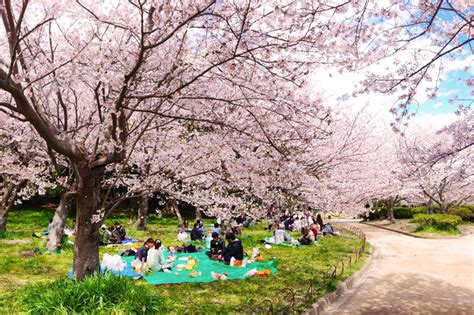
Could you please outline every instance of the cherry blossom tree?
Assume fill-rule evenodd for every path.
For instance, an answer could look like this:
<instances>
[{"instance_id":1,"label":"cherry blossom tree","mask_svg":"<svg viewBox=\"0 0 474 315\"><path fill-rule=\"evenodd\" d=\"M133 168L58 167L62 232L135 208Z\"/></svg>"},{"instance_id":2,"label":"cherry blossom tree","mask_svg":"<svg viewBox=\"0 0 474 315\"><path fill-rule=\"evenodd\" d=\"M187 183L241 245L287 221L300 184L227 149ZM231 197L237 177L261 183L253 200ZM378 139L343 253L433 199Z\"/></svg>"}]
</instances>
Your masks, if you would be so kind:
<instances>
[{"instance_id":1,"label":"cherry blossom tree","mask_svg":"<svg viewBox=\"0 0 474 315\"><path fill-rule=\"evenodd\" d=\"M305 142L327 136L315 121L330 121L330 116L321 104L300 96L294 91L301 88L311 65L334 64L349 69L375 63L384 58L413 48L403 42L418 43L420 38L432 36L431 30L440 28L441 34L432 44L438 48L437 57L426 67L420 57L414 65L403 62L397 64L401 78L377 76L378 82L368 82L364 90L375 89L389 93L399 87L410 91L401 96L409 103L420 82L427 79L427 69L443 57L468 45L472 39L462 40L471 24L462 1L431 3L424 0L409 10L396 1L390 3L349 1L332 3L306 0L271 3L264 1L119 1L98 3L90 0L62 1L22 1L0 0L0 7L3 23L0 68L0 114L17 117L30 123L51 151L67 160L74 172L75 199L77 206L77 230L74 254L74 274L79 279L99 269L98 229L105 216L119 201L114 202L114 187L126 176L134 160L145 178L156 172L147 169L156 165L147 160L148 150L139 150L142 137L149 137L152 131L165 132L167 124L179 131L185 129L206 130L222 137L230 133L233 141L240 136L248 143L228 147L221 152L246 157L256 150L261 159L243 159L234 164L221 157L221 171L224 176L213 186L207 182L208 176L192 176L192 183L182 180L194 173L172 176L174 193L210 209L216 209L227 200L234 198L233 204L244 196L269 196L268 191L281 192L281 184L269 186L267 181L274 175L290 188L297 187L292 180L283 180L283 165L291 165L290 169L300 169ZM441 10L455 13L445 26L440 21L428 22ZM169 177L171 165L161 164L155 166ZM263 180L259 177L271 167L277 170ZM106 172L116 172L112 181L106 181ZM236 172L247 169L253 170L247 177ZM231 186L236 186L239 192L233 195L228 193ZM318 161L305 167L318 168ZM209 170L205 162L198 170ZM228 185L227 172L234 176ZM191 194L199 186L199 193ZM210 164L217 165L217 159Z\"/></svg>"},{"instance_id":2,"label":"cherry blossom tree","mask_svg":"<svg viewBox=\"0 0 474 315\"><path fill-rule=\"evenodd\" d=\"M472 146L466 145L464 141L469 139L469 133L460 135L455 132L464 122L460 120L443 129L440 133L435 130L419 128L407 135L402 143L400 151L406 178L414 182L419 188L423 195L431 203L438 204L441 213L446 213L451 206L471 202L474 197L474 171Z\"/></svg>"},{"instance_id":3,"label":"cherry blossom tree","mask_svg":"<svg viewBox=\"0 0 474 315\"><path fill-rule=\"evenodd\" d=\"M42 140L37 137L29 125L25 123L19 123L18 120L8 118L3 120L0 129L0 197L0 230L5 231L7 223L8 213L15 204L19 204L24 200L29 199L32 195L45 193L45 189L51 182L48 180L49 170L48 158L47 153L38 149L42 147ZM17 130L13 134L11 130Z\"/></svg>"},{"instance_id":4,"label":"cherry blossom tree","mask_svg":"<svg viewBox=\"0 0 474 315\"><path fill-rule=\"evenodd\" d=\"M203 126L233 130L261 142L269 143L277 152L283 153L276 139L271 139L266 130L272 121L291 121L291 116L303 111L293 104L291 89L299 84L301 75L307 71L300 60L292 57L292 53L311 43L314 16L296 6L282 7L260 3L218 3L214 1L165 3L138 1L96 4L86 0L73 3L24 1L20 3L2 0L1 9L5 38L2 44L2 67L0 71L1 106L10 115L17 115L29 122L52 150L71 161L76 180L77 230L74 254L74 273L80 279L98 269L98 229L105 215L104 200L101 195L102 181L108 167L129 160L138 142L150 129L174 121L200 122ZM323 12L334 12L337 8L326 6ZM309 114L314 110L307 108L304 112Z\"/></svg>"}]
</instances>

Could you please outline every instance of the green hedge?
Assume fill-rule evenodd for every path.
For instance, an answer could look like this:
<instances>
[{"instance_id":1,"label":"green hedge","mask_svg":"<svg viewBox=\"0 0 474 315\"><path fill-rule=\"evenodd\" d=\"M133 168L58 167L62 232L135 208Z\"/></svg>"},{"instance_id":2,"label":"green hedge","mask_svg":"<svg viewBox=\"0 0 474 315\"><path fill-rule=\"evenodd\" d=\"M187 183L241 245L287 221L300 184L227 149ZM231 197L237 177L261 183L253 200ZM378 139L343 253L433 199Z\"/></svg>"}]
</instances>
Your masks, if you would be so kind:
<instances>
[{"instance_id":1,"label":"green hedge","mask_svg":"<svg viewBox=\"0 0 474 315\"><path fill-rule=\"evenodd\" d=\"M408 219L413 217L412 209L407 207L395 207L393 210L395 219Z\"/></svg>"},{"instance_id":2,"label":"green hedge","mask_svg":"<svg viewBox=\"0 0 474 315\"><path fill-rule=\"evenodd\" d=\"M474 222L474 207L470 206L453 206L448 210L448 214L460 216L464 221L469 221Z\"/></svg>"},{"instance_id":3,"label":"green hedge","mask_svg":"<svg viewBox=\"0 0 474 315\"><path fill-rule=\"evenodd\" d=\"M457 225L462 222L462 218L456 215L442 214L415 214L414 217L413 222L417 223L420 228L431 226L440 229L456 229Z\"/></svg>"},{"instance_id":4,"label":"green hedge","mask_svg":"<svg viewBox=\"0 0 474 315\"><path fill-rule=\"evenodd\" d=\"M363 219L368 221L377 220L384 218L386 218L387 214L387 212L386 208L382 207L373 207L370 211L362 216Z\"/></svg>"}]
</instances>

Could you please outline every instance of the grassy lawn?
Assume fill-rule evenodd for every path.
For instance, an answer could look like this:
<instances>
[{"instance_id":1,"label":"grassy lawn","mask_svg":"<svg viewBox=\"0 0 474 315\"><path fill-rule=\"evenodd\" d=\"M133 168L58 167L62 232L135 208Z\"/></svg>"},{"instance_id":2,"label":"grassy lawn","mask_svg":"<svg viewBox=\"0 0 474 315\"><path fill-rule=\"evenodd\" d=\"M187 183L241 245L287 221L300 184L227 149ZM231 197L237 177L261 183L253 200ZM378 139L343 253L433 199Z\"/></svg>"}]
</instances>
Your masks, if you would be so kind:
<instances>
[{"instance_id":1,"label":"grassy lawn","mask_svg":"<svg viewBox=\"0 0 474 315\"><path fill-rule=\"evenodd\" d=\"M134 282L161 301L162 313L178 314L183 313L250 313L255 305L266 299L272 300L274 307L278 308L288 304L291 290L297 292L295 309L302 310L308 307L321 296L335 288L337 284L362 266L365 256L352 267L346 269L343 275L339 275L325 284L318 282L310 299L303 299L302 293L306 293L310 280L338 262L341 258L345 258L360 246L360 240L352 234L343 233L343 237L334 237L320 238L319 245L294 248L274 246L270 249L265 249L259 241L270 234L264 230L263 222L252 229L243 229L241 238L245 250L250 254L253 247L259 247L264 259L273 259L277 261L278 272L266 278L253 277L239 281L223 281L208 283L193 283L170 286L152 286L141 280ZM31 238L31 232L45 230L53 213L49 210L31 210L12 211L7 227L8 231L0 236L0 310L0 314L24 312L28 311L25 305L19 302L18 296L31 284L41 282L49 282L66 277L72 261L72 245L67 246L60 254L36 254L34 248L44 248L45 240ZM164 218L150 217L148 231L136 231L126 215L115 215L105 223L109 225L117 221L122 223L133 238L144 239L151 237L161 239L165 246L179 243L175 241L177 224L176 218ZM99 253L116 253L130 247L125 245L118 247L102 247ZM205 220L206 227L214 220ZM67 220L70 227L72 218ZM128 313L124 310L117 313Z\"/></svg>"},{"instance_id":2,"label":"grassy lawn","mask_svg":"<svg viewBox=\"0 0 474 315\"><path fill-rule=\"evenodd\" d=\"M456 228L445 229L441 229L431 226L425 226L427 227L422 227L418 228L413 232L416 234L426 236L434 235L447 236L455 236L461 234L460 230Z\"/></svg>"}]
</instances>

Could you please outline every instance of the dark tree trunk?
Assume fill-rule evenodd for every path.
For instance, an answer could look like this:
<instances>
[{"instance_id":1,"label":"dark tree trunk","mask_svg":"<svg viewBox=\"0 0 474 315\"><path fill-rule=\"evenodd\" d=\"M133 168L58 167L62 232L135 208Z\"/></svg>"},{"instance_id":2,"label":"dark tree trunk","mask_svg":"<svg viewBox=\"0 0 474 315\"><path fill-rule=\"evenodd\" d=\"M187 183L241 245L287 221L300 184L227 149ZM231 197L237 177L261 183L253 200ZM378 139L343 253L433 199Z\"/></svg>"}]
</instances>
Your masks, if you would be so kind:
<instances>
[{"instance_id":1,"label":"dark tree trunk","mask_svg":"<svg viewBox=\"0 0 474 315\"><path fill-rule=\"evenodd\" d=\"M66 223L67 218L69 211L69 199L75 194L72 192L64 192L61 196L60 202L54 214L51 228L49 232L47 245L46 246L49 251L52 251L61 248L61 241Z\"/></svg>"},{"instance_id":2,"label":"dark tree trunk","mask_svg":"<svg viewBox=\"0 0 474 315\"><path fill-rule=\"evenodd\" d=\"M148 209L148 203L149 199L148 195L141 195L139 198L138 214L137 229L138 230L146 230L147 221Z\"/></svg>"},{"instance_id":3,"label":"dark tree trunk","mask_svg":"<svg viewBox=\"0 0 474 315\"><path fill-rule=\"evenodd\" d=\"M0 204L0 231L6 231L6 226L9 212L13 206L15 200L16 200L18 192L26 185L26 181L22 181L19 185L15 185L11 183L5 183L4 179L4 194Z\"/></svg>"},{"instance_id":4,"label":"dark tree trunk","mask_svg":"<svg viewBox=\"0 0 474 315\"><path fill-rule=\"evenodd\" d=\"M77 279L81 280L85 277L99 271L99 228L103 221L104 209L99 209L101 197L101 181L104 171L104 167L98 167L91 169L87 166L79 165L76 169L78 180L78 187L76 201L77 212L76 221L76 236L74 246L74 275Z\"/></svg>"},{"instance_id":5,"label":"dark tree trunk","mask_svg":"<svg viewBox=\"0 0 474 315\"><path fill-rule=\"evenodd\" d=\"M3 205L0 208L0 231L6 231L6 226L9 209Z\"/></svg>"}]
</instances>

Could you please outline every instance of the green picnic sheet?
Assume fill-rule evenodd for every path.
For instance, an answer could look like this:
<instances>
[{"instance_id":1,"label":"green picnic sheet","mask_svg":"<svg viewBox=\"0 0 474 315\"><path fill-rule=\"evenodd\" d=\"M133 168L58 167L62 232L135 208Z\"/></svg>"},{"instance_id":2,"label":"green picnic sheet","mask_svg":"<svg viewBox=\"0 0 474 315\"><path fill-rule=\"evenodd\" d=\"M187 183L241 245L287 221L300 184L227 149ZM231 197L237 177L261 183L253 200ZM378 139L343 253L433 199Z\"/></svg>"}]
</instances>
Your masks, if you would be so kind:
<instances>
[{"instance_id":1,"label":"green picnic sheet","mask_svg":"<svg viewBox=\"0 0 474 315\"><path fill-rule=\"evenodd\" d=\"M249 264L245 267L238 267L230 266L218 261L212 260L203 252L197 252L195 253L188 253L176 254L177 259L175 260L171 269L171 273L163 272L164 271L154 272L154 271L146 273L143 277L147 282L154 285L171 284L175 284L191 282L210 282L218 280L211 276L211 271L220 274L227 273L227 280L234 280L246 278L245 274L251 269L263 270L270 269L272 274L277 271L276 262L272 260L265 262L256 262ZM186 260L178 260L184 257L197 258L197 266L195 270L202 273L197 277L190 277L189 274L194 270L185 270L184 268L179 272L176 267L179 264L186 264ZM132 257L124 257L128 264L135 258ZM169 253L165 251L165 258L168 258Z\"/></svg>"}]
</instances>

